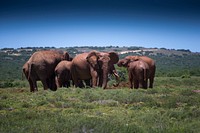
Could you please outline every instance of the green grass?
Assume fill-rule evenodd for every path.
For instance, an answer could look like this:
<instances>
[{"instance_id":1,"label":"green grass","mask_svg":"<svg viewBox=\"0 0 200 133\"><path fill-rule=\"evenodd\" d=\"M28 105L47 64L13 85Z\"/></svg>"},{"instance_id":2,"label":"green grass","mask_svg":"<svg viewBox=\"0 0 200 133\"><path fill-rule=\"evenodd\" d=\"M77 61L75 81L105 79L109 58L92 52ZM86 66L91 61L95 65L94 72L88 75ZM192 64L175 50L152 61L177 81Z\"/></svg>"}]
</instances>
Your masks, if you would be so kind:
<instances>
[{"instance_id":1,"label":"green grass","mask_svg":"<svg viewBox=\"0 0 200 133\"><path fill-rule=\"evenodd\" d=\"M65 132L109 133L147 133L176 133L189 132L198 133L200 130L200 93L193 92L193 90L200 90L200 77L182 78L164 78L160 77L155 79L155 87L152 89L143 90L145 89L132 90L125 88L103 90L100 88L83 89L75 88L61 88L55 92L49 90L45 91L40 87L38 92L34 93L29 92L28 85L21 81L14 81L17 85L7 88L0 89L0 132L4 133L8 132L17 133L38 132L45 133Z\"/></svg>"}]
</instances>

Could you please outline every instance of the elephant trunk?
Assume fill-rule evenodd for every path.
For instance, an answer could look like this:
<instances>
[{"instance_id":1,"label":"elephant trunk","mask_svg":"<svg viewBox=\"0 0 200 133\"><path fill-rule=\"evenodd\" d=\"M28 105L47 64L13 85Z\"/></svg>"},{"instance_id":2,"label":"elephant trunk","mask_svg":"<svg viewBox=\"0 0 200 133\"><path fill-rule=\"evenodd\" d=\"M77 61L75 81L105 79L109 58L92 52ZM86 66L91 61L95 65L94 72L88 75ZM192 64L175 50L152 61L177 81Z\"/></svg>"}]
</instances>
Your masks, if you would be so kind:
<instances>
[{"instance_id":1,"label":"elephant trunk","mask_svg":"<svg viewBox=\"0 0 200 133\"><path fill-rule=\"evenodd\" d=\"M115 76L116 80L117 83L112 85L115 87L119 86L120 80L119 76L116 71L113 71L113 75Z\"/></svg>"},{"instance_id":2,"label":"elephant trunk","mask_svg":"<svg viewBox=\"0 0 200 133\"><path fill-rule=\"evenodd\" d=\"M105 89L106 89L107 85L108 77L108 70L104 68L103 71L103 81L102 88Z\"/></svg>"}]
</instances>

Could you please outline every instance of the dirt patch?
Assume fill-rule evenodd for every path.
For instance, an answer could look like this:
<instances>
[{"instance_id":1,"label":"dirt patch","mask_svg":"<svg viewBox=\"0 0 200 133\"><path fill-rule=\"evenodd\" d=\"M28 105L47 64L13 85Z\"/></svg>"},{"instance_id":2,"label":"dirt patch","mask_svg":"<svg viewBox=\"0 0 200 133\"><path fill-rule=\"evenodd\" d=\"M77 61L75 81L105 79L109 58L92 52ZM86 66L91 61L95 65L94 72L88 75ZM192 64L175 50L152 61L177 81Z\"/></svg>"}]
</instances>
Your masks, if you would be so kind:
<instances>
[{"instance_id":1,"label":"dirt patch","mask_svg":"<svg viewBox=\"0 0 200 133\"><path fill-rule=\"evenodd\" d=\"M118 86L117 87L113 86L109 86L105 89L118 89L125 88L129 88L129 82L120 82Z\"/></svg>"}]
</instances>

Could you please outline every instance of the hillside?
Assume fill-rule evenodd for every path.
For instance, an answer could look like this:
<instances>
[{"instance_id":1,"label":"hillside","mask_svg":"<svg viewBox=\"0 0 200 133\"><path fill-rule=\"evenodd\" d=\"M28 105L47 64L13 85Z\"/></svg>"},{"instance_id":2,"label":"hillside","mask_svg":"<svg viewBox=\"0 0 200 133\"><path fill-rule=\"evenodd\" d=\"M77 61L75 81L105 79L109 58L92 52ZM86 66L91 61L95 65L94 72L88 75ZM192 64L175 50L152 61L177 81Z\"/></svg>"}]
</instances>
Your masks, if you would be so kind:
<instances>
[{"instance_id":1,"label":"hillside","mask_svg":"<svg viewBox=\"0 0 200 133\"><path fill-rule=\"evenodd\" d=\"M8 48L0 49L0 70L1 68L0 77L0 81L9 80L21 79L22 73L21 69L23 65L35 51L41 50L54 49L64 50L68 51L71 56L73 57L77 54L84 52L87 52L92 50L105 51L114 51L118 53L120 57L121 58L122 58L128 55L144 55L149 56L155 60L157 65L157 69L156 76L169 76L173 77L188 76L200 76L200 53L194 53L188 50L179 50L160 48L162 49L154 48L132 47L116 47L112 46L106 47L90 47L87 46L83 47L68 47L64 48L44 47L30 47L14 49L12 48Z\"/></svg>"}]
</instances>

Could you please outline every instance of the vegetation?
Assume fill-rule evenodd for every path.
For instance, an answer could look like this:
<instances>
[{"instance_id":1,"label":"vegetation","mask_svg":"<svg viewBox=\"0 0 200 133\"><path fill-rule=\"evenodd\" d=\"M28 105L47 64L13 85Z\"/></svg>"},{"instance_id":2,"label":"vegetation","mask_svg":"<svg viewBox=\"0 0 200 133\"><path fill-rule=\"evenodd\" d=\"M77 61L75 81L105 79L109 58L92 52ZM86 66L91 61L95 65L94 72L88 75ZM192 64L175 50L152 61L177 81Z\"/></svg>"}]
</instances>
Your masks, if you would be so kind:
<instances>
[{"instance_id":1,"label":"vegetation","mask_svg":"<svg viewBox=\"0 0 200 133\"><path fill-rule=\"evenodd\" d=\"M110 77L109 88L105 90L98 88L91 88L83 89L71 87L72 88L59 88L56 92L48 90L44 91L40 82L39 86L39 91L35 93L29 92L29 85L27 81L22 79L22 66L28 59L32 53L39 49L35 48L29 51L30 48L23 48L20 52L15 49L2 49L9 52L0 52L0 133L37 132L46 132L50 133L61 132L74 132L101 133L110 132L131 133L135 132L140 133L150 133L187 132L198 133L200 130L200 88L199 90L200 82L200 61L199 63L200 55L191 53L179 55L154 54L153 52L146 52L142 51L137 53L120 54L120 59L127 55L148 55L156 61L157 67L154 89L134 89L132 90L128 89L127 77L128 79L126 68L122 68L116 67L121 79L120 87L115 88L111 86L114 81L112 76ZM79 47L77 48L62 48L60 49L70 51L70 55L74 56L77 53L81 52ZM89 48L89 50L93 49L104 50L112 49L116 51L121 51L116 47L109 46L100 48L96 47ZM140 48L132 47L128 50L137 50ZM189 52L186 50L179 50L179 52ZM13 50L15 54L13 56Z\"/></svg>"},{"instance_id":2,"label":"vegetation","mask_svg":"<svg viewBox=\"0 0 200 133\"><path fill-rule=\"evenodd\" d=\"M151 56L155 61L156 59L157 70L156 72L157 76L164 77L162 76L169 77L176 77L193 76L200 76L200 55L185 55L181 56L173 55L169 56L162 55L158 56Z\"/></svg>"},{"instance_id":3,"label":"vegetation","mask_svg":"<svg viewBox=\"0 0 200 133\"><path fill-rule=\"evenodd\" d=\"M139 133L148 132L152 133L159 132L192 132L197 133L200 129L200 94L198 91L200 84L200 77L193 77L185 79L181 78L162 78L160 77L155 79L155 88L146 90L142 89L135 90L131 90L126 87L122 87L117 89L111 89L103 90L100 88L83 89L77 88L61 88L55 92L51 91L45 91L40 87L38 92L34 93L29 92L28 87L19 86L6 88L7 89L0 89L0 132L48 132L50 133L59 132L113 132L129 133L135 132Z\"/></svg>"}]
</instances>

